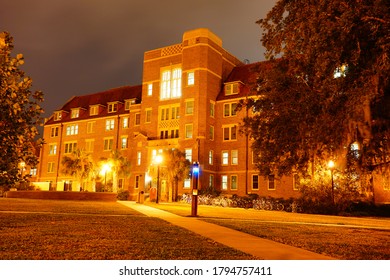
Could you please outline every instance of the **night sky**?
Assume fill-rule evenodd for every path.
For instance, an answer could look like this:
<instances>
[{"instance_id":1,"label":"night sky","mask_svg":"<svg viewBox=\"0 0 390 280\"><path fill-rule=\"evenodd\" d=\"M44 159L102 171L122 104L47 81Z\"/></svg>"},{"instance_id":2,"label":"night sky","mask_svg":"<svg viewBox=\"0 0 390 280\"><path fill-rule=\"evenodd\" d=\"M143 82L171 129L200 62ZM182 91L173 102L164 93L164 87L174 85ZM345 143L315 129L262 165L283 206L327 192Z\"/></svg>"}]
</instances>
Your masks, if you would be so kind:
<instances>
[{"instance_id":1,"label":"night sky","mask_svg":"<svg viewBox=\"0 0 390 280\"><path fill-rule=\"evenodd\" d=\"M224 48L241 60L247 59L251 62L264 60L263 51L260 40L262 31L255 21L266 16L277 0L198 0L194 1L176 0L16 0L0 0L0 31L8 31L14 39L14 57L18 53L22 53L26 59L22 68L33 81L33 90L43 90L45 98L43 106L45 110L44 118L50 116L54 110L58 109L73 96L93 93L125 85L137 85L142 83L142 65L144 52L150 50L181 42L183 33L188 30L199 28L208 28L222 39Z\"/></svg>"}]
</instances>

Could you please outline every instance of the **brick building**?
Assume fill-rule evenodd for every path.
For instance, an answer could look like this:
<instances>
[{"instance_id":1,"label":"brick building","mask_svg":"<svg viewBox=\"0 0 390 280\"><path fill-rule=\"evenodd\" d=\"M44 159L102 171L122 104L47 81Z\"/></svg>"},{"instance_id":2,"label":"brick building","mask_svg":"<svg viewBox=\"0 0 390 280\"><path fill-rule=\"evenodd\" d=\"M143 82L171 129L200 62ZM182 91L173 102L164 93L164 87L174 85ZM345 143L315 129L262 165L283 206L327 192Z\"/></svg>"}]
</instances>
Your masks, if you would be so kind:
<instances>
[{"instance_id":1,"label":"brick building","mask_svg":"<svg viewBox=\"0 0 390 280\"><path fill-rule=\"evenodd\" d=\"M119 188L128 189L132 198L136 198L141 191L148 191L156 185L154 157L166 149L177 148L185 152L187 157L191 162L198 161L201 167L201 174L199 182L201 188L211 186L221 190L225 193L243 196L250 193L256 193L263 196L282 197L297 197L299 192L294 186L293 178L288 177L266 180L256 172L249 139L239 131L242 118L249 113L245 110L235 111L239 101L255 93L249 85L257 78L250 72L251 67L265 67L266 63L245 64L223 49L221 39L207 29L197 29L184 33L182 43L145 52L144 57L142 86L126 86L88 95L74 97L45 122L44 129L45 144L42 148L38 176L39 182L50 182L51 189L64 190L80 190L74 178L62 175L61 158L77 148L84 149L97 162L102 158L109 158L111 151L116 149L131 162L131 175L127 177L118 177ZM191 188L191 180L186 180L179 185L179 193L189 193ZM165 178L161 177L162 200L167 191ZM87 190L94 190L92 183L88 182L82 187ZM96 184L102 183L101 177ZM159 167L164 168L163 161Z\"/></svg>"}]
</instances>

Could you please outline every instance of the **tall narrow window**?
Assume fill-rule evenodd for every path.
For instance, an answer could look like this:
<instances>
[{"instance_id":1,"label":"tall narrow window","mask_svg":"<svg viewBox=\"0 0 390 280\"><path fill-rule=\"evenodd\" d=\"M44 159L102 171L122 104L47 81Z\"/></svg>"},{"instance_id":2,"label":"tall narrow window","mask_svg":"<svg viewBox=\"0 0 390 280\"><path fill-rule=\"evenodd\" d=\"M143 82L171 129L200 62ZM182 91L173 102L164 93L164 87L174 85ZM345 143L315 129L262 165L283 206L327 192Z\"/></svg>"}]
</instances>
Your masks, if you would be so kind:
<instances>
[{"instance_id":1,"label":"tall narrow window","mask_svg":"<svg viewBox=\"0 0 390 280\"><path fill-rule=\"evenodd\" d=\"M123 136L122 138L121 136L121 149L127 149L128 145L128 138L127 136Z\"/></svg>"},{"instance_id":2,"label":"tall narrow window","mask_svg":"<svg viewBox=\"0 0 390 280\"><path fill-rule=\"evenodd\" d=\"M209 160L209 165L213 165L213 152L211 149L209 152L209 158L208 156Z\"/></svg>"},{"instance_id":3,"label":"tall narrow window","mask_svg":"<svg viewBox=\"0 0 390 280\"><path fill-rule=\"evenodd\" d=\"M231 184L230 186L231 190L237 190L238 186L238 176L236 175L231 175Z\"/></svg>"},{"instance_id":4,"label":"tall narrow window","mask_svg":"<svg viewBox=\"0 0 390 280\"><path fill-rule=\"evenodd\" d=\"M182 84L181 80L182 72L181 68L172 68L174 69L164 70L161 75L161 84L160 99L166 99L177 98L181 97L182 93Z\"/></svg>"},{"instance_id":5,"label":"tall narrow window","mask_svg":"<svg viewBox=\"0 0 390 280\"><path fill-rule=\"evenodd\" d=\"M115 124L115 120L113 119L108 119L110 120L106 120L106 131L109 131L114 130Z\"/></svg>"},{"instance_id":6,"label":"tall narrow window","mask_svg":"<svg viewBox=\"0 0 390 280\"><path fill-rule=\"evenodd\" d=\"M190 86L195 84L195 81L194 72L188 72L187 77L187 85Z\"/></svg>"},{"instance_id":7,"label":"tall narrow window","mask_svg":"<svg viewBox=\"0 0 390 280\"><path fill-rule=\"evenodd\" d=\"M221 179L222 183L222 190L227 190L228 188L228 176L226 175L222 175Z\"/></svg>"},{"instance_id":8,"label":"tall narrow window","mask_svg":"<svg viewBox=\"0 0 390 280\"><path fill-rule=\"evenodd\" d=\"M153 92L153 84L151 83L150 82L147 86L147 88L148 96L152 96Z\"/></svg>"},{"instance_id":9,"label":"tall narrow window","mask_svg":"<svg viewBox=\"0 0 390 280\"><path fill-rule=\"evenodd\" d=\"M222 164L224 165L228 165L229 163L229 152L227 151L222 151Z\"/></svg>"},{"instance_id":10,"label":"tall narrow window","mask_svg":"<svg viewBox=\"0 0 390 280\"><path fill-rule=\"evenodd\" d=\"M187 138L188 139L193 137L193 125L191 124L186 124L185 127L185 138Z\"/></svg>"},{"instance_id":11,"label":"tall narrow window","mask_svg":"<svg viewBox=\"0 0 390 280\"><path fill-rule=\"evenodd\" d=\"M142 155L141 151L137 151L137 165L140 166L141 165Z\"/></svg>"},{"instance_id":12,"label":"tall narrow window","mask_svg":"<svg viewBox=\"0 0 390 280\"><path fill-rule=\"evenodd\" d=\"M238 163L238 150L232 150L231 153L231 164L233 165L237 165Z\"/></svg>"},{"instance_id":13,"label":"tall narrow window","mask_svg":"<svg viewBox=\"0 0 390 280\"><path fill-rule=\"evenodd\" d=\"M268 178L268 189L271 190L275 190L276 186L275 188L275 179L274 175L269 175Z\"/></svg>"},{"instance_id":14,"label":"tall narrow window","mask_svg":"<svg viewBox=\"0 0 390 280\"><path fill-rule=\"evenodd\" d=\"M254 190L258 190L259 188L259 175L255 174L253 175L252 176L252 189Z\"/></svg>"}]
</instances>

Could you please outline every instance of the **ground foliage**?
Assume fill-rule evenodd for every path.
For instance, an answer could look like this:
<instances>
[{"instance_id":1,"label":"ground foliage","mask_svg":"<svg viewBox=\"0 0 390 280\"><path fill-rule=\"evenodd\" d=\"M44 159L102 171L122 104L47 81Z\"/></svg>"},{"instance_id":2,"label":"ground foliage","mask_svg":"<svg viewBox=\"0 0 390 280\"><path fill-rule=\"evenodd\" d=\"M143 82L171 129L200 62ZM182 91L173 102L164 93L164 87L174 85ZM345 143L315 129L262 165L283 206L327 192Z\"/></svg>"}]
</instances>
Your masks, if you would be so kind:
<instances>
[{"instance_id":1,"label":"ground foliage","mask_svg":"<svg viewBox=\"0 0 390 280\"><path fill-rule=\"evenodd\" d=\"M37 126L41 123L41 115L43 111L39 104L43 101L43 95L41 91L32 91L32 79L24 74L20 67L24 64L24 58L22 54L18 54L12 58L11 53L13 49L13 39L9 33L1 31L0 36L0 153L2 156L0 160L0 185L11 187L23 179L20 164L22 162L33 167L37 166L38 159L35 153L35 139L38 134Z\"/></svg>"},{"instance_id":2,"label":"ground foliage","mask_svg":"<svg viewBox=\"0 0 390 280\"><path fill-rule=\"evenodd\" d=\"M269 63L255 70L259 77L257 84L252 86L258 90L258 96L246 104L256 113L245 120L246 126L254 140L253 149L258 156L256 160L258 168L263 175L277 174L282 175L297 171L305 172L317 163L341 153L345 155L347 149L354 142L358 142L360 147L359 168L370 171L388 166L390 161L390 117L388 109L390 103L389 80L389 62L390 30L389 7L387 0L335 0L329 1L279 0L266 17L258 21L264 31L262 40Z\"/></svg>"}]
</instances>

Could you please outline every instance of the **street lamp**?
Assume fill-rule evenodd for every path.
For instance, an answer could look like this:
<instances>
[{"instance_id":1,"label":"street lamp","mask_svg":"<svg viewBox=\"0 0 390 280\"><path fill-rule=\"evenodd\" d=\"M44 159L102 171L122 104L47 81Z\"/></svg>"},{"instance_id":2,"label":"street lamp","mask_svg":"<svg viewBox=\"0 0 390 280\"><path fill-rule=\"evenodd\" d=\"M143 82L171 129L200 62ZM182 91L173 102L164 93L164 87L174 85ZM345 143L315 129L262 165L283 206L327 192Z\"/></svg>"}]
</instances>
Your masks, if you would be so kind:
<instances>
[{"instance_id":1,"label":"street lamp","mask_svg":"<svg viewBox=\"0 0 390 280\"><path fill-rule=\"evenodd\" d=\"M328 168L330 169L331 175L331 187L333 188L331 188L332 204L334 204L334 182L333 173L335 165L334 161L332 160L331 159L328 163Z\"/></svg>"},{"instance_id":2,"label":"street lamp","mask_svg":"<svg viewBox=\"0 0 390 280\"><path fill-rule=\"evenodd\" d=\"M107 173L107 172L111 171L111 164L107 163L105 163L104 165L103 163L102 169L102 173L104 173L104 186L106 189Z\"/></svg>"},{"instance_id":3,"label":"street lamp","mask_svg":"<svg viewBox=\"0 0 390 280\"><path fill-rule=\"evenodd\" d=\"M162 163L163 159L161 155L157 155L155 158L155 164L157 164L157 178L156 195L156 203L159 203L159 196L160 180L160 164Z\"/></svg>"}]
</instances>

